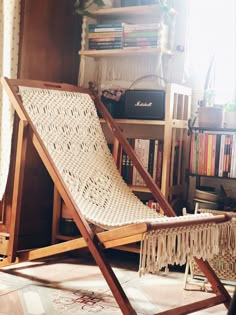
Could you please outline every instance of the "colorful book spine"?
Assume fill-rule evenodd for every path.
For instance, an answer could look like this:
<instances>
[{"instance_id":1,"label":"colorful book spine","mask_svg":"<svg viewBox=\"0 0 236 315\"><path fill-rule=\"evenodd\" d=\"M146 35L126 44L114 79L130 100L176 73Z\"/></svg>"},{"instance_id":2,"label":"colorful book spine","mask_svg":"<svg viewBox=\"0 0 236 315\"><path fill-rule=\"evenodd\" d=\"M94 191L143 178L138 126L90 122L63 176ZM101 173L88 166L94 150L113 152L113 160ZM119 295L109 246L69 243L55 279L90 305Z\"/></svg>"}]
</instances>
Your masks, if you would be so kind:
<instances>
[{"instance_id":1,"label":"colorful book spine","mask_svg":"<svg viewBox=\"0 0 236 315\"><path fill-rule=\"evenodd\" d=\"M144 30L144 31L151 30L159 30L161 25L159 24L161 23L156 23L140 24L129 24L123 23L123 27L124 33L127 32L133 31L137 31Z\"/></svg>"},{"instance_id":2,"label":"colorful book spine","mask_svg":"<svg viewBox=\"0 0 236 315\"><path fill-rule=\"evenodd\" d=\"M121 153L122 157L121 159L122 159L121 174L121 175L125 181L126 177L126 168L125 168L127 156L123 149L122 149Z\"/></svg>"},{"instance_id":3,"label":"colorful book spine","mask_svg":"<svg viewBox=\"0 0 236 315\"><path fill-rule=\"evenodd\" d=\"M148 164L148 173L153 177L154 162L155 140L152 140L151 138L149 145L149 149Z\"/></svg>"},{"instance_id":4,"label":"colorful book spine","mask_svg":"<svg viewBox=\"0 0 236 315\"><path fill-rule=\"evenodd\" d=\"M203 175L204 158L204 149L203 151L204 145L204 135L203 133L199 133L199 150L198 167L197 172L199 175Z\"/></svg>"},{"instance_id":5,"label":"colorful book spine","mask_svg":"<svg viewBox=\"0 0 236 315\"><path fill-rule=\"evenodd\" d=\"M194 142L195 137L195 133L193 133L191 134L190 147L190 164L189 162L190 173L193 174L194 172L193 167L194 153L195 147L194 149L195 145L195 140Z\"/></svg>"},{"instance_id":6,"label":"colorful book spine","mask_svg":"<svg viewBox=\"0 0 236 315\"><path fill-rule=\"evenodd\" d=\"M220 152L221 140L221 136L222 135L218 134L216 136L216 151L215 166L215 170L214 174L215 176L219 176L219 172L220 156Z\"/></svg>"},{"instance_id":7,"label":"colorful book spine","mask_svg":"<svg viewBox=\"0 0 236 315\"><path fill-rule=\"evenodd\" d=\"M119 22L119 23L102 24L97 23L95 24L89 24L88 27L89 29L93 29L98 28L98 29L109 28L117 28L122 27L122 23Z\"/></svg>"},{"instance_id":8,"label":"colorful book spine","mask_svg":"<svg viewBox=\"0 0 236 315\"><path fill-rule=\"evenodd\" d=\"M221 177L223 177L223 173L224 157L224 151L225 139L225 135L221 135L220 150L219 168L218 176Z\"/></svg>"},{"instance_id":9,"label":"colorful book spine","mask_svg":"<svg viewBox=\"0 0 236 315\"><path fill-rule=\"evenodd\" d=\"M231 161L230 172L230 176L231 178L235 178L236 176L236 134L233 134L232 141L232 146Z\"/></svg>"},{"instance_id":10,"label":"colorful book spine","mask_svg":"<svg viewBox=\"0 0 236 315\"><path fill-rule=\"evenodd\" d=\"M223 164L223 177L227 177L227 165L228 161L227 163L228 155L228 144L229 146L228 139L228 135L225 135L224 151Z\"/></svg>"},{"instance_id":11,"label":"colorful book spine","mask_svg":"<svg viewBox=\"0 0 236 315\"><path fill-rule=\"evenodd\" d=\"M207 175L207 169L208 153L208 138L209 140L208 136L210 135L206 134L205 134L204 149L204 173L203 171L204 175Z\"/></svg>"},{"instance_id":12,"label":"colorful book spine","mask_svg":"<svg viewBox=\"0 0 236 315\"><path fill-rule=\"evenodd\" d=\"M212 137L212 144L211 159L211 167L210 176L214 176L215 172L215 167L216 151L216 134L213 134Z\"/></svg>"},{"instance_id":13,"label":"colorful book spine","mask_svg":"<svg viewBox=\"0 0 236 315\"><path fill-rule=\"evenodd\" d=\"M155 182L156 182L157 165L158 151L158 142L159 144L158 140L155 140L154 156L154 160L153 171L153 176L152 176Z\"/></svg>"},{"instance_id":14,"label":"colorful book spine","mask_svg":"<svg viewBox=\"0 0 236 315\"><path fill-rule=\"evenodd\" d=\"M208 144L207 159L207 176L210 176L211 175L211 171L212 155L212 135L210 134L208 134Z\"/></svg>"},{"instance_id":15,"label":"colorful book spine","mask_svg":"<svg viewBox=\"0 0 236 315\"><path fill-rule=\"evenodd\" d=\"M121 38L99 38L95 39L89 39L88 42L90 44L98 44L102 45L100 44L115 43L121 43L121 41L122 43Z\"/></svg>"},{"instance_id":16,"label":"colorful book spine","mask_svg":"<svg viewBox=\"0 0 236 315\"><path fill-rule=\"evenodd\" d=\"M101 32L97 33L89 33L88 36L89 39L99 39L104 38L102 39L109 38L120 38L118 37L122 38L122 32Z\"/></svg>"},{"instance_id":17,"label":"colorful book spine","mask_svg":"<svg viewBox=\"0 0 236 315\"><path fill-rule=\"evenodd\" d=\"M143 39L150 38L157 39L158 35L157 31L153 30L155 31L150 30L152 31L132 32L124 32L123 35L124 39L127 40L131 40L139 38L139 39Z\"/></svg>"},{"instance_id":18,"label":"colorful book spine","mask_svg":"<svg viewBox=\"0 0 236 315\"><path fill-rule=\"evenodd\" d=\"M157 166L156 178L156 182L157 186L161 188L161 184L162 170L163 151L163 142L161 141L159 141L158 148Z\"/></svg>"},{"instance_id":19,"label":"colorful book spine","mask_svg":"<svg viewBox=\"0 0 236 315\"><path fill-rule=\"evenodd\" d=\"M88 27L88 32L90 33L94 33L113 32L122 32L123 30L122 23L116 23L112 24L89 24Z\"/></svg>"},{"instance_id":20,"label":"colorful book spine","mask_svg":"<svg viewBox=\"0 0 236 315\"><path fill-rule=\"evenodd\" d=\"M195 150L194 165L194 169L196 175L198 172L198 166L199 150L199 133L195 133Z\"/></svg>"}]
</instances>

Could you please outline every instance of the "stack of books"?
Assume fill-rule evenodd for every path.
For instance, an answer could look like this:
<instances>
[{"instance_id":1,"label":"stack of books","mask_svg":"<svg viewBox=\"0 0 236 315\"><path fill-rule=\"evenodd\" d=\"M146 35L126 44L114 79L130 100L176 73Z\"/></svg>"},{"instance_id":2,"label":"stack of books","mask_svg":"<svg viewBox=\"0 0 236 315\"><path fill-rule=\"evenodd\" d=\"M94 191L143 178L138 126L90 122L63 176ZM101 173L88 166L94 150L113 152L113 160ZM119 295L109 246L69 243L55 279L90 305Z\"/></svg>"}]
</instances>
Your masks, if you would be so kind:
<instances>
[{"instance_id":1,"label":"stack of books","mask_svg":"<svg viewBox=\"0 0 236 315\"><path fill-rule=\"evenodd\" d=\"M123 26L123 48L125 49L136 48L152 48L160 47L164 48L167 42L167 26L163 24L159 23L139 24L128 24L124 23Z\"/></svg>"},{"instance_id":2,"label":"stack of books","mask_svg":"<svg viewBox=\"0 0 236 315\"><path fill-rule=\"evenodd\" d=\"M114 23L110 24L89 24L88 27L88 48L91 50L96 50L117 49L121 49L122 47L122 23Z\"/></svg>"}]
</instances>

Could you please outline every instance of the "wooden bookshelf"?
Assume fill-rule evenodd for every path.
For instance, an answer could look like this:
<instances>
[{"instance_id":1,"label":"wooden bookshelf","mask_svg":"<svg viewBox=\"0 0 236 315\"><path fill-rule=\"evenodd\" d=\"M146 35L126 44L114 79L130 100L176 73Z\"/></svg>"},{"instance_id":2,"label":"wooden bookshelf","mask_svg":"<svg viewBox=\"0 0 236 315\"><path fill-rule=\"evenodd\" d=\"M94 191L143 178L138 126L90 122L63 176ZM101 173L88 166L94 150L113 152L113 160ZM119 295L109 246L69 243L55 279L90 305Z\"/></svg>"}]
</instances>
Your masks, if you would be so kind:
<instances>
[{"instance_id":1,"label":"wooden bookshelf","mask_svg":"<svg viewBox=\"0 0 236 315\"><path fill-rule=\"evenodd\" d=\"M115 122L118 124L136 125L148 125L163 126L165 125L165 121L163 120L148 120L126 119L115 119ZM106 123L104 119L100 119L101 124L102 123Z\"/></svg>"},{"instance_id":2,"label":"wooden bookshelf","mask_svg":"<svg viewBox=\"0 0 236 315\"><path fill-rule=\"evenodd\" d=\"M167 84L165 88L165 116L163 120L152 119L148 120L144 119L115 119L115 123L127 138L160 140L163 145L161 149L162 158L161 173L161 179L158 178L158 184L160 184L162 193L170 202L177 197L181 198L186 187L183 179L185 175L186 161L188 162L188 147L187 142L188 120L190 116L191 98L191 90L187 87L175 84ZM170 23L168 33L170 35L165 37L165 49L158 47L112 49L104 50L88 50L88 24L100 24L125 23L129 24L156 23L162 23L163 9L158 5L142 5L125 7L100 9L93 12L94 18L83 17L82 34L80 57L80 69L78 81L78 85L87 87L88 81L94 81L100 88L103 80L101 72L104 68L100 68L102 63L110 62L114 60L119 63L126 62L130 64L131 60L136 65L148 59L155 65L157 60L165 61L172 57L172 52L169 48L173 46L170 45L171 39L174 35L173 27L174 23ZM104 134L108 143L114 143L113 155L115 162L120 161L120 149L118 141L110 131L106 124L105 120L100 118L100 120ZM138 197L146 195L152 199L151 192L147 187L130 185L130 188ZM54 229L56 237L54 239L64 240L68 237L61 236L58 227L58 218L54 218ZM174 165L176 142L179 147L178 156L178 166ZM131 79L121 77L113 79L119 81L131 81ZM176 10L170 9L171 18L175 18ZM154 74L158 75L158 70L154 67ZM133 247L126 250L133 251ZM121 165L116 164L121 170Z\"/></svg>"},{"instance_id":3,"label":"wooden bookshelf","mask_svg":"<svg viewBox=\"0 0 236 315\"><path fill-rule=\"evenodd\" d=\"M153 4L155 5L150 5L132 6L126 7L108 8L104 8L93 11L92 10L92 14L98 17L101 16L101 17L108 16L117 16L121 17L126 16L141 16L148 15L148 16L161 14L161 10L160 7L161 6ZM177 11L175 9L171 8L169 11L170 14L173 15L177 14Z\"/></svg>"},{"instance_id":4,"label":"wooden bookshelf","mask_svg":"<svg viewBox=\"0 0 236 315\"><path fill-rule=\"evenodd\" d=\"M172 51L160 48L141 48L143 49L137 48L131 48L129 49L119 49L99 50L82 50L78 53L82 56L92 57L96 58L103 57L112 57L117 56L122 57L132 56L137 55L135 56L147 54L148 55L156 55L161 53L164 54L168 55L172 55Z\"/></svg>"}]
</instances>

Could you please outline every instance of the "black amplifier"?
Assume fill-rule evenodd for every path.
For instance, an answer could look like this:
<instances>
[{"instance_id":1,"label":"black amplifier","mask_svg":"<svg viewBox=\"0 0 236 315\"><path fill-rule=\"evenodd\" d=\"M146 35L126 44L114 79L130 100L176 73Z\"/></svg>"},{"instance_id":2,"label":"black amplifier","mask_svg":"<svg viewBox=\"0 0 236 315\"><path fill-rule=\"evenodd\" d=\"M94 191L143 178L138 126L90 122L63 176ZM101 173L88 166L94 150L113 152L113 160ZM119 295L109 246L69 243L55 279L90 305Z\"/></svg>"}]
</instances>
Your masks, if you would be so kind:
<instances>
[{"instance_id":1,"label":"black amplifier","mask_svg":"<svg viewBox=\"0 0 236 315\"><path fill-rule=\"evenodd\" d=\"M126 90L125 94L124 107L124 118L135 119L142 119L146 120L150 119L163 120L165 117L165 90Z\"/></svg>"}]
</instances>

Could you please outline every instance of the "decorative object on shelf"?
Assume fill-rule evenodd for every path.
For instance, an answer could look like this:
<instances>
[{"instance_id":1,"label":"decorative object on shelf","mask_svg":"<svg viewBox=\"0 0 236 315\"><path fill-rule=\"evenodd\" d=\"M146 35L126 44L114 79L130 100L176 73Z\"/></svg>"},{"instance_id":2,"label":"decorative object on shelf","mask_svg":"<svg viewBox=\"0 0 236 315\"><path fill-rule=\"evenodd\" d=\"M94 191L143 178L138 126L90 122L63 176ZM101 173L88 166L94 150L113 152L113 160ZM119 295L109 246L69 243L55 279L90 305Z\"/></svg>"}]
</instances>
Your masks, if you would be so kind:
<instances>
[{"instance_id":1,"label":"decorative object on shelf","mask_svg":"<svg viewBox=\"0 0 236 315\"><path fill-rule=\"evenodd\" d=\"M106 4L107 6L107 1L105 0L75 0L74 9L75 7L75 13L84 16L88 16L93 17L93 14L87 9L91 8L92 5L96 5L99 7L105 7ZM112 3L112 1L108 1Z\"/></svg>"},{"instance_id":2,"label":"decorative object on shelf","mask_svg":"<svg viewBox=\"0 0 236 315\"><path fill-rule=\"evenodd\" d=\"M88 85L89 85L90 90L92 90L99 94L101 100L113 118L123 118L123 114L124 94L125 90L119 87L114 88L110 88L99 90L94 82L90 81ZM98 113L98 114L100 118L100 113Z\"/></svg>"},{"instance_id":3,"label":"decorative object on shelf","mask_svg":"<svg viewBox=\"0 0 236 315\"><path fill-rule=\"evenodd\" d=\"M200 189L195 189L195 198L197 199L201 199L205 201L216 202L218 201L219 197L220 196L216 193L218 192L210 192Z\"/></svg>"},{"instance_id":4,"label":"decorative object on shelf","mask_svg":"<svg viewBox=\"0 0 236 315\"><path fill-rule=\"evenodd\" d=\"M227 128L236 128L236 104L226 104L224 108L224 127Z\"/></svg>"},{"instance_id":5,"label":"decorative object on shelf","mask_svg":"<svg viewBox=\"0 0 236 315\"><path fill-rule=\"evenodd\" d=\"M148 119L163 120L165 116L165 90L148 90L142 89L144 90L127 90L125 94L124 110L124 114L125 118L132 119Z\"/></svg>"},{"instance_id":6,"label":"decorative object on shelf","mask_svg":"<svg viewBox=\"0 0 236 315\"><path fill-rule=\"evenodd\" d=\"M215 87L215 57L214 55L211 59L209 67L207 73L205 81L204 90L204 94L203 99L200 103L199 112L199 127L206 128L223 128L224 118L223 113L224 115L223 107L217 106L215 104L215 98L216 94Z\"/></svg>"},{"instance_id":7,"label":"decorative object on shelf","mask_svg":"<svg viewBox=\"0 0 236 315\"><path fill-rule=\"evenodd\" d=\"M108 110L114 119L115 118L123 118L123 97L124 91L118 88L117 89L113 89L105 90L102 91L101 100Z\"/></svg>"},{"instance_id":8,"label":"decorative object on shelf","mask_svg":"<svg viewBox=\"0 0 236 315\"><path fill-rule=\"evenodd\" d=\"M152 119L161 120L165 119L165 89L166 81L163 77L153 74L140 77L133 82L130 87L126 90L124 100L124 117L132 119ZM153 77L157 80L155 84L159 89L155 88L151 89L149 88L135 89L134 86L137 83L146 79L150 78ZM159 80L163 81L164 86L160 84Z\"/></svg>"},{"instance_id":9,"label":"decorative object on shelf","mask_svg":"<svg viewBox=\"0 0 236 315\"><path fill-rule=\"evenodd\" d=\"M217 107L211 106L213 107L204 106L199 108L199 116L198 121L199 127L206 128L223 128L224 114L223 108Z\"/></svg>"}]
</instances>

